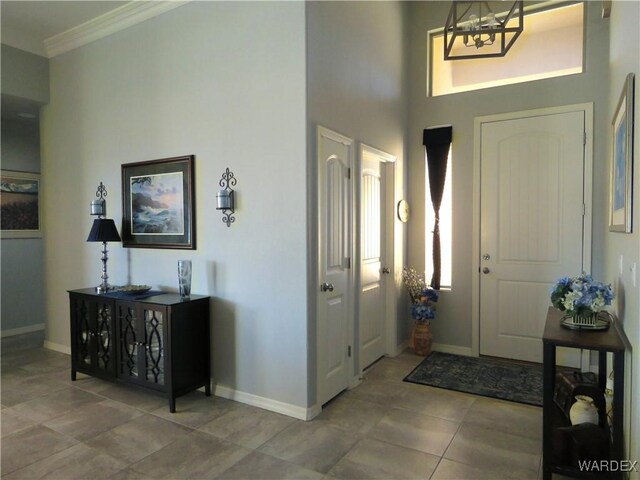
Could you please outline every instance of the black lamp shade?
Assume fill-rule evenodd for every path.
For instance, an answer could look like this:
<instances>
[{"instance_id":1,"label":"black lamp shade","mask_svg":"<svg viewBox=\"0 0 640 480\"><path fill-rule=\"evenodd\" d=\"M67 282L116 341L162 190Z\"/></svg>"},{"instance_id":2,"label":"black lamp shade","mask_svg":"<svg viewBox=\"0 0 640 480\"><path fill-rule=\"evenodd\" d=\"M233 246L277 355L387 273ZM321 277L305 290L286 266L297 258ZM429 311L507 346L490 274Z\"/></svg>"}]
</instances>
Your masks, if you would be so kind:
<instances>
[{"instance_id":1,"label":"black lamp shade","mask_svg":"<svg viewBox=\"0 0 640 480\"><path fill-rule=\"evenodd\" d=\"M103 242L122 241L114 222L112 219L103 219L95 219L87 240L87 242Z\"/></svg>"}]
</instances>

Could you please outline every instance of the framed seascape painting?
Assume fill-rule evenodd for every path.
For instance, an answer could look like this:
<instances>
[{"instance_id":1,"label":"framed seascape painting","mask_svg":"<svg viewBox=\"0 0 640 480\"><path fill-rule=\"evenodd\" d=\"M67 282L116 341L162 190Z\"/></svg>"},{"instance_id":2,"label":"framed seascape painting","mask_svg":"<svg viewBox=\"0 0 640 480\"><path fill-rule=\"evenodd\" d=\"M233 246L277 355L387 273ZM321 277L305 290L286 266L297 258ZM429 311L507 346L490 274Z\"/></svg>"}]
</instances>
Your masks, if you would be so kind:
<instances>
[{"instance_id":1,"label":"framed seascape painting","mask_svg":"<svg viewBox=\"0 0 640 480\"><path fill-rule=\"evenodd\" d=\"M35 238L42 237L40 206L40 174L3 170L0 174L0 220L1 238Z\"/></svg>"},{"instance_id":2,"label":"framed seascape painting","mask_svg":"<svg viewBox=\"0 0 640 480\"><path fill-rule=\"evenodd\" d=\"M182 249L195 249L194 174L194 156L190 155L122 165L123 201L123 246L128 247Z\"/></svg>"},{"instance_id":3,"label":"framed seascape painting","mask_svg":"<svg viewBox=\"0 0 640 480\"><path fill-rule=\"evenodd\" d=\"M609 231L630 233L632 229L632 208L633 142L634 120L634 74L630 73L627 77L612 121L612 152L610 214Z\"/></svg>"}]
</instances>

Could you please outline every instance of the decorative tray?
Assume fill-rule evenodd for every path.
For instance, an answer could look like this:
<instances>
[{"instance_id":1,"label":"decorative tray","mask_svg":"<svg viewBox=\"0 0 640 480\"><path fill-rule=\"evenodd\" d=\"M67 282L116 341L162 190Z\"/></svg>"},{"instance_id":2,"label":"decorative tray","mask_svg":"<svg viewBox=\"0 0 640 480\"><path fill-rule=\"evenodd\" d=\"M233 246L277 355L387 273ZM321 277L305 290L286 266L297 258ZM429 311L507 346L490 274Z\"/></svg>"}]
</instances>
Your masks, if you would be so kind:
<instances>
[{"instance_id":1,"label":"decorative tray","mask_svg":"<svg viewBox=\"0 0 640 480\"><path fill-rule=\"evenodd\" d=\"M594 323L590 324L576 323L571 316L564 316L561 320L561 325L566 328L574 330L583 330L600 331L607 330L611 323L611 316L606 312L600 312Z\"/></svg>"},{"instance_id":2,"label":"decorative tray","mask_svg":"<svg viewBox=\"0 0 640 480\"><path fill-rule=\"evenodd\" d=\"M139 294L144 293L150 290L152 286L146 285L128 285L117 288L117 291L133 294Z\"/></svg>"}]
</instances>

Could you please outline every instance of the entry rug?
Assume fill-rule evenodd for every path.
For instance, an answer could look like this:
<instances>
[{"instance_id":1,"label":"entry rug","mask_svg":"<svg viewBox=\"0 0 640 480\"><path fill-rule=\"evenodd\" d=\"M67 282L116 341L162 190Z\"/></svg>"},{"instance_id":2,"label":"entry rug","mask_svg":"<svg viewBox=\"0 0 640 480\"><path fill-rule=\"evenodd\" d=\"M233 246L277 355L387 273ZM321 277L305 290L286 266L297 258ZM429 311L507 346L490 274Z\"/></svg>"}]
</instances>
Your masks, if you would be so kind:
<instances>
[{"instance_id":1,"label":"entry rug","mask_svg":"<svg viewBox=\"0 0 640 480\"><path fill-rule=\"evenodd\" d=\"M517 363L504 360L461 356L437 352L433 352L424 360L406 377L404 381L511 401L538 406L542 406L543 377L542 372L542 365Z\"/></svg>"}]
</instances>

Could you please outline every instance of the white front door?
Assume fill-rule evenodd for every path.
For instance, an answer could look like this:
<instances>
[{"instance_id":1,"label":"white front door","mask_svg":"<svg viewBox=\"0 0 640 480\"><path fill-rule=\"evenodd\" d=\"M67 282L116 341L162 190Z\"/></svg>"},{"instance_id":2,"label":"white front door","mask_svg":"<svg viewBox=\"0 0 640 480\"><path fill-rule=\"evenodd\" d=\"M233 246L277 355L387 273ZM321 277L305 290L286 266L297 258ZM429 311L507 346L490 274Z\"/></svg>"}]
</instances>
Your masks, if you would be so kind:
<instances>
[{"instance_id":1,"label":"white front door","mask_svg":"<svg viewBox=\"0 0 640 480\"><path fill-rule=\"evenodd\" d=\"M361 227L360 270L361 278L360 289L359 340L359 357L361 370L366 368L385 354L386 326L386 278L391 271L385 260L387 228L386 224L388 203L385 159L394 158L389 155L362 144L361 153L361 183L360 208L361 214L360 223Z\"/></svg>"},{"instance_id":2,"label":"white front door","mask_svg":"<svg viewBox=\"0 0 640 480\"><path fill-rule=\"evenodd\" d=\"M352 193L351 170L353 163L353 150L352 140L322 127L318 127L317 144L318 174L318 204L319 272L317 296L318 314L317 344L318 352L318 389L319 401L322 405L348 387L352 368L351 361L351 343L353 329L351 256L352 232L351 197Z\"/></svg>"},{"instance_id":3,"label":"white front door","mask_svg":"<svg viewBox=\"0 0 640 480\"><path fill-rule=\"evenodd\" d=\"M481 123L480 190L480 354L538 362L542 361L542 336L551 287L559 277L580 274L583 268L585 111L575 111L531 117Z\"/></svg>"}]
</instances>

